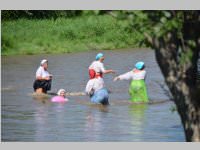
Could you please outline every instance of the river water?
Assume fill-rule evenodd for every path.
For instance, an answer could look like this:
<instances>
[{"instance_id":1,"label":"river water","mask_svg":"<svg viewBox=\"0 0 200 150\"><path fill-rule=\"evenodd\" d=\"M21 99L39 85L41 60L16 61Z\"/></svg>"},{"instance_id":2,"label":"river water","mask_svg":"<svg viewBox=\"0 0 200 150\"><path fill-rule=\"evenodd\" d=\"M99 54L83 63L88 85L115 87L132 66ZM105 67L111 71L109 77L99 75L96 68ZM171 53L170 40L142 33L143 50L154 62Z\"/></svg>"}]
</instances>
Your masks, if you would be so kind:
<instances>
[{"instance_id":1,"label":"river water","mask_svg":"<svg viewBox=\"0 0 200 150\"><path fill-rule=\"evenodd\" d=\"M106 57L104 64L107 69L111 68L117 71L117 75L131 70L136 62L141 60L145 62L146 66L147 76L146 81L148 93L151 102L159 102L152 104L128 104L129 97L128 93L129 81L123 81L113 82L114 75L109 74L104 76L104 80L107 87L111 92L109 100L110 105L106 107L91 104L88 96L68 96L69 100L66 104L50 103L50 98L36 99L30 95L33 91L32 85L35 77L35 72L39 64L41 59L45 58L49 60L49 72L53 74L52 88L50 92L55 92L62 87L69 92L83 92L88 79L88 72L87 68L94 59L97 51L83 52L79 53L67 54L41 55L25 56L2 56L1 99L1 141L19 141L42 142L46 141L51 142L55 141L60 142L115 142L119 141L123 142L139 141L144 142L177 141L185 141L184 134L179 115L171 110L174 106L173 102L169 100L168 90L164 82L164 79L157 64L152 50L141 49L139 50L125 50L103 51Z\"/></svg>"}]
</instances>

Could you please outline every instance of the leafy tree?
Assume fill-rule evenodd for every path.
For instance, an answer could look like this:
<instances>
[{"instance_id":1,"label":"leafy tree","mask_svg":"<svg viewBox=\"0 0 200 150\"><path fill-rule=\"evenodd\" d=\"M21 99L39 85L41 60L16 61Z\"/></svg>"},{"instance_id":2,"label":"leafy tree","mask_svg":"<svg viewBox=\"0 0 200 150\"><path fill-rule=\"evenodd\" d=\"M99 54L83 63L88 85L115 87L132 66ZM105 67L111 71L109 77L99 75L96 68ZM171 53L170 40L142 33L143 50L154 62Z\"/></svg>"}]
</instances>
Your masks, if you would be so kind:
<instances>
[{"instance_id":1,"label":"leafy tree","mask_svg":"<svg viewBox=\"0 0 200 150\"><path fill-rule=\"evenodd\" d=\"M174 98L174 100L184 128L186 139L186 141L200 141L200 85L197 78L197 64L199 56L200 44L200 11L119 11L117 12L111 12L115 15L121 18L125 18L129 20L129 26L131 30L136 30L144 34L145 38L145 43L149 46L155 50L156 59L165 78L165 82L166 82Z\"/></svg>"},{"instance_id":2,"label":"leafy tree","mask_svg":"<svg viewBox=\"0 0 200 150\"><path fill-rule=\"evenodd\" d=\"M51 19L51 18L55 19L61 17L65 17L65 18L77 16L81 14L83 12L80 10L3 10L1 11L2 15L2 20L14 20L22 18L33 19Z\"/></svg>"}]
</instances>

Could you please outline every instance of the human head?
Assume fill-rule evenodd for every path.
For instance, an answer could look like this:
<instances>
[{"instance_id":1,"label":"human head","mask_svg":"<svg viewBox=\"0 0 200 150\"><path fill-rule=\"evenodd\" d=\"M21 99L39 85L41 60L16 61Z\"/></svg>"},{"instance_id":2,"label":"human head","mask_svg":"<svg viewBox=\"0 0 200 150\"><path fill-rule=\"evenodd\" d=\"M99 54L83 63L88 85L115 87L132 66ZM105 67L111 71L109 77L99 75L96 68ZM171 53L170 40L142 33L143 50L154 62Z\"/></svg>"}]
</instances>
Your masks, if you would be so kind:
<instances>
[{"instance_id":1,"label":"human head","mask_svg":"<svg viewBox=\"0 0 200 150\"><path fill-rule=\"evenodd\" d=\"M96 56L96 60L104 61L102 60L104 60L104 56L103 53L98 53Z\"/></svg>"},{"instance_id":2,"label":"human head","mask_svg":"<svg viewBox=\"0 0 200 150\"><path fill-rule=\"evenodd\" d=\"M66 93L65 89L59 89L57 93L57 95L62 96L64 97Z\"/></svg>"},{"instance_id":3,"label":"human head","mask_svg":"<svg viewBox=\"0 0 200 150\"><path fill-rule=\"evenodd\" d=\"M47 59L43 59L43 61L42 59L40 65L44 67L46 70L48 66L48 60Z\"/></svg>"},{"instance_id":4,"label":"human head","mask_svg":"<svg viewBox=\"0 0 200 150\"><path fill-rule=\"evenodd\" d=\"M145 65L144 66L144 62L140 61L141 62L137 62L135 65L136 69L140 70L144 69Z\"/></svg>"}]
</instances>

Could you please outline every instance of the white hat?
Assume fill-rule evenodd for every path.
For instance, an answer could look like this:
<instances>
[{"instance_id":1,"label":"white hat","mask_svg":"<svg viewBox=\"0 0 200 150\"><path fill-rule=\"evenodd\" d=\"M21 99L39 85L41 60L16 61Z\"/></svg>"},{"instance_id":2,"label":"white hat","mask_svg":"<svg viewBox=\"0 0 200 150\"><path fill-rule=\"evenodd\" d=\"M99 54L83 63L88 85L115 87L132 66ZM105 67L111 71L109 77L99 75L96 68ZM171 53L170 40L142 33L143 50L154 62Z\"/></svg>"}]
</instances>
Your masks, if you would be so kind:
<instances>
[{"instance_id":1,"label":"white hat","mask_svg":"<svg viewBox=\"0 0 200 150\"><path fill-rule=\"evenodd\" d=\"M59 92L58 90L57 95L60 95L62 91L63 92L66 92L65 89L59 89Z\"/></svg>"},{"instance_id":2,"label":"white hat","mask_svg":"<svg viewBox=\"0 0 200 150\"><path fill-rule=\"evenodd\" d=\"M49 61L47 59L43 59L40 64L42 65L47 62Z\"/></svg>"}]
</instances>

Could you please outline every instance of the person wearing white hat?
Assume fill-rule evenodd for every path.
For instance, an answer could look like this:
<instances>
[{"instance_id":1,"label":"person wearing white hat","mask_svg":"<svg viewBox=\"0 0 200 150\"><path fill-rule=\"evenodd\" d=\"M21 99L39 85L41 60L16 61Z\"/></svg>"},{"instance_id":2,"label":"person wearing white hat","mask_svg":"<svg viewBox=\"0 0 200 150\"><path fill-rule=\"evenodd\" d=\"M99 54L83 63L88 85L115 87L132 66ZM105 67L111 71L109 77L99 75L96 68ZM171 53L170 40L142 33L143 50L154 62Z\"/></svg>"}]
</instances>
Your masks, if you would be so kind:
<instances>
[{"instance_id":1,"label":"person wearing white hat","mask_svg":"<svg viewBox=\"0 0 200 150\"><path fill-rule=\"evenodd\" d=\"M57 91L57 96L52 97L51 102L66 102L69 100L65 97L66 93L65 89L59 89L58 93Z\"/></svg>"},{"instance_id":2,"label":"person wearing white hat","mask_svg":"<svg viewBox=\"0 0 200 150\"><path fill-rule=\"evenodd\" d=\"M59 89L59 92L58 90L57 95L65 97L65 93L66 93L65 89Z\"/></svg>"},{"instance_id":3,"label":"person wearing white hat","mask_svg":"<svg viewBox=\"0 0 200 150\"><path fill-rule=\"evenodd\" d=\"M34 83L33 86L35 92L41 94L41 93L45 93L49 90L51 90L51 87L52 75L47 71L48 67L48 61L47 59L43 59L42 61L41 59L40 65L37 70L36 73L36 78Z\"/></svg>"}]
</instances>

